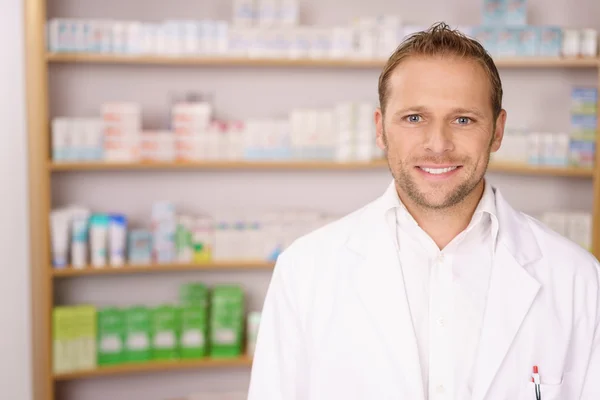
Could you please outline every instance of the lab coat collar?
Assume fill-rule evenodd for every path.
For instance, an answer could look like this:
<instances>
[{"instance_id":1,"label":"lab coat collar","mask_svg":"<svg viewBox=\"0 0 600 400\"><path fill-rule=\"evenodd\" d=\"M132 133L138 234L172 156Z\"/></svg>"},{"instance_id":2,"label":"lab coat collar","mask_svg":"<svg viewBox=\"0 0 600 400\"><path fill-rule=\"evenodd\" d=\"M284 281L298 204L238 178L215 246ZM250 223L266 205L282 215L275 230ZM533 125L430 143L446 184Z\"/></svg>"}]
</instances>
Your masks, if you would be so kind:
<instances>
[{"instance_id":1,"label":"lab coat collar","mask_svg":"<svg viewBox=\"0 0 600 400\"><path fill-rule=\"evenodd\" d=\"M395 187L391 184L384 195L364 208L357 224L352 231L347 241L347 247L362 260L355 265L353 271L355 286L389 350L388 355L401 374L400 382L411 399L422 400L424 396L417 345L404 284L404 280L393 238L386 225L385 214L394 204ZM494 189L498 226L498 244L494 259L480 341L471 387L474 400L484 400L498 370L540 288L540 283L530 275L525 267L537 261L542 257L540 248L525 216L511 207L503 197L499 190Z\"/></svg>"}]
</instances>

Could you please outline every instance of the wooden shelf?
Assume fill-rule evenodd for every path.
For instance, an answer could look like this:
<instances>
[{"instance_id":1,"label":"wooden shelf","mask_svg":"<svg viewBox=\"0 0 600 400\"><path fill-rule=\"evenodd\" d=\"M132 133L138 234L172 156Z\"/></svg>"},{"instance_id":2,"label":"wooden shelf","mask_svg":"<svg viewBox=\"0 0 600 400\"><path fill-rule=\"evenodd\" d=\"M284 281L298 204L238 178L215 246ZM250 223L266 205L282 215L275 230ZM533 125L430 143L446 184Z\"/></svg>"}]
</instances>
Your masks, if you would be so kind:
<instances>
[{"instance_id":1,"label":"wooden shelf","mask_svg":"<svg viewBox=\"0 0 600 400\"><path fill-rule=\"evenodd\" d=\"M549 176L572 177L576 177L593 178L593 169L589 168L567 167L537 166L524 164L520 164L496 162L491 162L489 166L489 171L492 172L507 173L525 175L542 175Z\"/></svg>"},{"instance_id":2,"label":"wooden shelf","mask_svg":"<svg viewBox=\"0 0 600 400\"><path fill-rule=\"evenodd\" d=\"M250 169L275 169L308 170L353 170L379 168L388 165L382 160L370 162L345 162L319 161L206 161L179 163L169 162L145 163L123 163L101 162L50 163L48 168L52 171L93 171L116 170L146 170L161 169L165 170L176 169Z\"/></svg>"},{"instance_id":3,"label":"wooden shelf","mask_svg":"<svg viewBox=\"0 0 600 400\"><path fill-rule=\"evenodd\" d=\"M63 269L58 269L52 268L52 275L57 278L64 277L94 276L97 275L125 275L129 274L180 271L208 271L231 270L268 270L273 269L275 263L266 261L251 261L245 260L237 261L234 260L230 261L221 261L202 264L195 263L187 264L181 264L177 263L169 264L141 265L128 265L116 268L108 266L103 268L97 268L89 267L81 269L77 269L70 267Z\"/></svg>"},{"instance_id":4,"label":"wooden shelf","mask_svg":"<svg viewBox=\"0 0 600 400\"><path fill-rule=\"evenodd\" d=\"M258 67L308 67L331 68L382 68L386 60L369 60L347 59L336 60L330 59L290 59L235 57L165 56L143 55L96 54L80 53L47 53L46 60L50 63L75 63L161 65L184 66L188 65L197 66L235 66ZM525 57L517 57L513 58L500 58L496 60L496 65L500 68L595 68L599 66L599 60L595 58Z\"/></svg>"},{"instance_id":5,"label":"wooden shelf","mask_svg":"<svg viewBox=\"0 0 600 400\"><path fill-rule=\"evenodd\" d=\"M157 361L141 363L136 363L99 367L97 369L55 374L53 376L55 381L67 381L118 375L144 373L183 370L188 369L211 368L234 367L248 367L252 365L252 358L245 356L242 357L229 359L213 359L209 358L196 360Z\"/></svg>"}]
</instances>

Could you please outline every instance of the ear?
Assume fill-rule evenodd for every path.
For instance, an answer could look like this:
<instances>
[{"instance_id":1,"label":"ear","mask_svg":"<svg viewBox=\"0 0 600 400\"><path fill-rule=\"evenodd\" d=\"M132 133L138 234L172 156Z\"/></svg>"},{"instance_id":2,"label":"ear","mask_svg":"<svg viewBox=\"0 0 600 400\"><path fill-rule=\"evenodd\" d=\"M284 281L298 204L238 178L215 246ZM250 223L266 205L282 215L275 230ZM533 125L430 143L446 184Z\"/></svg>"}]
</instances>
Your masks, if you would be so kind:
<instances>
[{"instance_id":1,"label":"ear","mask_svg":"<svg viewBox=\"0 0 600 400\"><path fill-rule=\"evenodd\" d=\"M379 107L375 110L374 117L376 129L376 143L378 147L382 150L386 150L386 141L384 137L384 133L383 116L381 109Z\"/></svg>"},{"instance_id":2,"label":"ear","mask_svg":"<svg viewBox=\"0 0 600 400\"><path fill-rule=\"evenodd\" d=\"M503 138L505 127L507 116L506 110L502 109L496 121L496 125L493 139L491 145L491 152L495 152L499 150Z\"/></svg>"}]
</instances>

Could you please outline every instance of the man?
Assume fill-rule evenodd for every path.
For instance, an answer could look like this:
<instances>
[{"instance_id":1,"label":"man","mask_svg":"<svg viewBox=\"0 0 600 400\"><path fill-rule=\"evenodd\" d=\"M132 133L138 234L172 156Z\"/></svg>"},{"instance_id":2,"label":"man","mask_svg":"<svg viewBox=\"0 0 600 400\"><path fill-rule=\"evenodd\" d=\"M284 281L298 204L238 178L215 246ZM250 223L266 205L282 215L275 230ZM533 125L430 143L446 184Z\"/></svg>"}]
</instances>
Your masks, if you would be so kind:
<instances>
[{"instance_id":1,"label":"man","mask_svg":"<svg viewBox=\"0 0 600 400\"><path fill-rule=\"evenodd\" d=\"M279 258L265 302L250 386L249 400L435 400L439 399L508 400L600 400L599 264L589 253L553 232L535 220L511 208L499 192L484 180L490 153L499 150L506 121L499 74L491 58L478 43L440 23L407 39L388 60L379 80L380 107L375 113L377 143L385 152L394 181L383 196L358 211L296 241Z\"/></svg>"}]
</instances>

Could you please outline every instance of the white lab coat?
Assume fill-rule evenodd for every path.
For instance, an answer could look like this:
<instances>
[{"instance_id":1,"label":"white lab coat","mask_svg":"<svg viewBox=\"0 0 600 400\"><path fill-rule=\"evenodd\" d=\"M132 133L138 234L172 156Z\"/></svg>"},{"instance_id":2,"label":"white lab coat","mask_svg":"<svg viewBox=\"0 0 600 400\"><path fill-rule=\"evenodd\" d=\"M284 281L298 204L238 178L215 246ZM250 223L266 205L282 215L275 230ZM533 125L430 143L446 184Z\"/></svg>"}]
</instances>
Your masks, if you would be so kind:
<instances>
[{"instance_id":1,"label":"white lab coat","mask_svg":"<svg viewBox=\"0 0 600 400\"><path fill-rule=\"evenodd\" d=\"M253 366L248 400L422 400L426 398L421 377L417 347L401 271L392 236L384 217L386 206L382 197L356 212L298 240L280 256L266 297ZM537 221L512 208L495 189L499 229L498 240L477 358L469 386L472 400L536 400L531 375L533 365L540 367L542 400L600 400L600 327L599 266L595 258L581 248L551 231Z\"/></svg>"}]
</instances>

